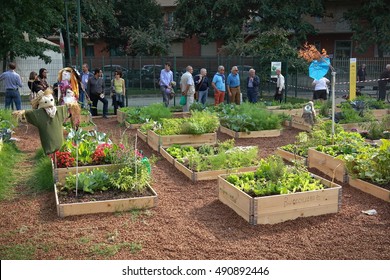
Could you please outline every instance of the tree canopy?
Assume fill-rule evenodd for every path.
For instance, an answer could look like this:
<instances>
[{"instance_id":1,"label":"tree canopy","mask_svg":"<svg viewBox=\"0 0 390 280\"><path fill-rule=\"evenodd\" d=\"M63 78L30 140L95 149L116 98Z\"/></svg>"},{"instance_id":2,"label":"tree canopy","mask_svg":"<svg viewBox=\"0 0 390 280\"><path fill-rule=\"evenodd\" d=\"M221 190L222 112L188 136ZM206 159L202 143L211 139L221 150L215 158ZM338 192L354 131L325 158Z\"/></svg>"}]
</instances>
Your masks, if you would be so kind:
<instances>
[{"instance_id":1,"label":"tree canopy","mask_svg":"<svg viewBox=\"0 0 390 280\"><path fill-rule=\"evenodd\" d=\"M45 37L59 32L59 28L61 28L63 23L63 0L41 1L28 0L20 1L12 0L14 1L2 1L2 14L0 18L0 54L4 65L6 60L12 60L17 56L22 57L33 56L37 56L46 62L50 62L50 58L43 53L48 49L59 51L58 47L36 40L40 37Z\"/></svg>"},{"instance_id":2,"label":"tree canopy","mask_svg":"<svg viewBox=\"0 0 390 280\"><path fill-rule=\"evenodd\" d=\"M356 52L364 52L375 43L378 47L378 56L383 57L384 52L390 52L390 8L389 1L379 0L373 0L369 1L362 1L344 14L345 19L349 21L353 34L352 38L356 44Z\"/></svg>"},{"instance_id":3,"label":"tree canopy","mask_svg":"<svg viewBox=\"0 0 390 280\"><path fill-rule=\"evenodd\" d=\"M204 44L217 39L222 39L228 42L234 40L243 33L249 36L256 36L273 28L282 28L289 31L293 35L293 39L301 42L305 40L307 34L315 33L314 27L303 20L303 16L307 15L320 16L324 13L323 0L299 0L295 1L275 0L239 0L235 1L225 0L179 0L175 15L177 28L181 28L186 35L190 36L195 35L199 37L200 42Z\"/></svg>"}]
</instances>

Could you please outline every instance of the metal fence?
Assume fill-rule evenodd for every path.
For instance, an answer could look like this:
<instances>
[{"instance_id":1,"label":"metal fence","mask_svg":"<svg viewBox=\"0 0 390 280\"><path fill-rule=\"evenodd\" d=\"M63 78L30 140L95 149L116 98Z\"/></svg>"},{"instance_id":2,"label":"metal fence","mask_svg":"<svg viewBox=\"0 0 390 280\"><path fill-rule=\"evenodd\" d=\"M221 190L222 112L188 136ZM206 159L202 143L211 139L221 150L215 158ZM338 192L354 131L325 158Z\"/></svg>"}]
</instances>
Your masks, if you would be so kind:
<instances>
[{"instance_id":1,"label":"metal fence","mask_svg":"<svg viewBox=\"0 0 390 280\"><path fill-rule=\"evenodd\" d=\"M226 69L225 74L229 74L232 66L238 66L242 84L248 75L249 68L253 68L258 72L266 72L270 71L271 61L266 69L262 68L259 57L227 57L223 56L201 57L176 57L172 56L160 57L135 57L125 56L123 57L113 57L85 58L83 62L88 64L91 72L94 68L102 68L108 94L110 81L114 78L114 73L116 69L121 69L127 86L127 100L126 104L129 106L140 106L162 101L157 81L166 61L171 62L175 80L179 86L180 77L185 71L186 66L191 65L194 70L194 75L198 74L201 68L207 68L209 80L216 72L219 65L223 65ZM299 72L295 71L287 72L288 66L288 62L282 62L282 72L286 79L286 95L307 98L312 98L312 78L308 77L308 72ZM18 65L17 72L21 74L24 85L23 94L28 95L27 81L29 71L34 71L38 72L39 68L44 67L49 70L49 74L48 78L51 85L56 81L58 72L62 67L61 61L55 61L45 66L42 61L32 61L23 65ZM349 59L333 59L331 62L336 70L336 92L339 96L345 94L349 88ZM380 74L385 68L386 64L390 64L390 58L366 58L357 60L357 65L366 64L367 79L378 79ZM260 90L260 96L272 96L275 86L270 80L262 78ZM377 82L373 81L365 84L365 90L372 91ZM23 98L23 107L29 107L29 103L28 98ZM0 107L4 102L4 94L0 94ZM246 97L245 86L242 86L243 96ZM5 92L2 85L0 82L0 92ZM69 65L76 65L76 58ZM330 70L326 76L331 80ZM213 96L212 89L209 96Z\"/></svg>"}]
</instances>

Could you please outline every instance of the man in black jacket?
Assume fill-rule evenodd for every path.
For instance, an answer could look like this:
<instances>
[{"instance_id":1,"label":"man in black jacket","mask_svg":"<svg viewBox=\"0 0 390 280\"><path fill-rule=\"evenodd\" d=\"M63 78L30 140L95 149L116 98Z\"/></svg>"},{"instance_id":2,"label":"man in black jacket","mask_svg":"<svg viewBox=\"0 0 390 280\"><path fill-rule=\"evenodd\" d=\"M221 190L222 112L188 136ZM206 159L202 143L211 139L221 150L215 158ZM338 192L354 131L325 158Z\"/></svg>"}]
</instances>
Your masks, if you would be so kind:
<instances>
[{"instance_id":1,"label":"man in black jacket","mask_svg":"<svg viewBox=\"0 0 390 280\"><path fill-rule=\"evenodd\" d=\"M250 69L249 71L249 75L246 82L247 88L247 93L248 101L251 103L256 103L257 101L259 90L260 81L259 77L255 74L255 70L254 69Z\"/></svg>"},{"instance_id":2,"label":"man in black jacket","mask_svg":"<svg viewBox=\"0 0 390 280\"><path fill-rule=\"evenodd\" d=\"M95 69L94 72L94 76L89 79L88 81L87 88L87 92L92 102L91 114L94 116L97 116L97 106L99 99L103 104L103 118L109 118L107 117L108 111L108 101L105 97L105 88L104 81L102 78L102 71L99 69Z\"/></svg>"},{"instance_id":3,"label":"man in black jacket","mask_svg":"<svg viewBox=\"0 0 390 280\"><path fill-rule=\"evenodd\" d=\"M381 74L378 82L378 86L379 96L378 100L383 100L384 102L386 95L386 86L390 78L390 64L388 64L387 63L386 68Z\"/></svg>"}]
</instances>

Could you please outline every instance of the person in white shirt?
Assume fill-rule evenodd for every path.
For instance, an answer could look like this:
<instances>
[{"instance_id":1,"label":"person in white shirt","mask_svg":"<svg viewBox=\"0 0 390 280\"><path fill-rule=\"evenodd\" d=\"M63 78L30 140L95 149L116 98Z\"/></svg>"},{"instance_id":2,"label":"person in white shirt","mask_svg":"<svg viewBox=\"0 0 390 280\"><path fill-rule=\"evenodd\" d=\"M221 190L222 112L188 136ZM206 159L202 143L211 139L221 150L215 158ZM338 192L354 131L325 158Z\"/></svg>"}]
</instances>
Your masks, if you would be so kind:
<instances>
[{"instance_id":1,"label":"person in white shirt","mask_svg":"<svg viewBox=\"0 0 390 280\"><path fill-rule=\"evenodd\" d=\"M276 89L274 97L274 99L279 101L281 104L283 97L284 90L285 88L285 79L283 75L282 76L281 71L282 70L278 69L276 71L277 76Z\"/></svg>"},{"instance_id":2,"label":"person in white shirt","mask_svg":"<svg viewBox=\"0 0 390 280\"><path fill-rule=\"evenodd\" d=\"M314 87L313 100L327 100L328 90L328 84L331 82L326 78L324 77L318 80L315 79L312 84Z\"/></svg>"},{"instance_id":3,"label":"person in white shirt","mask_svg":"<svg viewBox=\"0 0 390 280\"><path fill-rule=\"evenodd\" d=\"M191 105L193 104L194 100L195 89L194 80L192 75L193 71L193 69L190 65L186 67L186 72L182 75L181 79L180 84L182 95L186 95L187 97L187 102L185 106L183 106L183 112L188 112Z\"/></svg>"}]
</instances>

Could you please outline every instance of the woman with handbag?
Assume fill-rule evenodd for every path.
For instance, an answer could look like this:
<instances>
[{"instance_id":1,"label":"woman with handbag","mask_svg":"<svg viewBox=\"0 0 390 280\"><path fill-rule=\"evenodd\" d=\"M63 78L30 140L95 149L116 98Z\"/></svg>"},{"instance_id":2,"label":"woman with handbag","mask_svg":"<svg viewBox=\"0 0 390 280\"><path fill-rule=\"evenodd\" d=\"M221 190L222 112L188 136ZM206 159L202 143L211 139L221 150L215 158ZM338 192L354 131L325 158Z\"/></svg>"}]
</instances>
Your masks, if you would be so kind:
<instances>
[{"instance_id":1,"label":"woman with handbag","mask_svg":"<svg viewBox=\"0 0 390 280\"><path fill-rule=\"evenodd\" d=\"M115 73L115 77L111 82L111 95L113 103L114 109L114 113L116 116L118 107L122 108L123 106L124 108L124 104L125 90L126 92L125 86L125 82L123 78L122 77L122 71L120 70L116 70Z\"/></svg>"}]
</instances>

